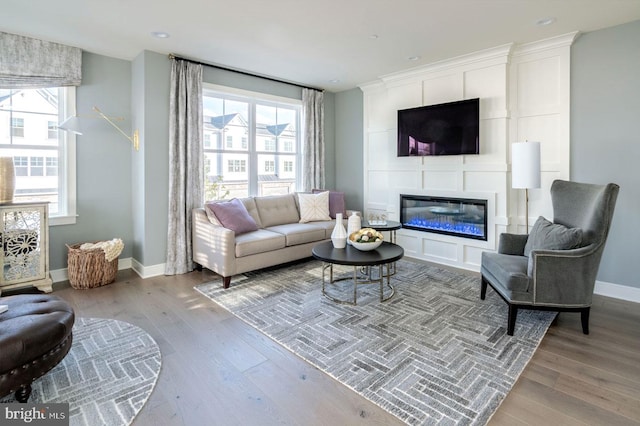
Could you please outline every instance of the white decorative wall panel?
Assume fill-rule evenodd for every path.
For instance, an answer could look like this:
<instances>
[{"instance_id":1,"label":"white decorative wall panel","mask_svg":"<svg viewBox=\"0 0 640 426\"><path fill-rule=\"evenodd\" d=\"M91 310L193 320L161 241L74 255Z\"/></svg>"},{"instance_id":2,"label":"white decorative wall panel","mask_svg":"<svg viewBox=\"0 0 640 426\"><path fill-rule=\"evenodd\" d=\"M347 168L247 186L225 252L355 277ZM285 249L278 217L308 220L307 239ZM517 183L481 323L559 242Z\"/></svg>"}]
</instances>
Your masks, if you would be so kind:
<instances>
[{"instance_id":1,"label":"white decorative wall panel","mask_svg":"<svg viewBox=\"0 0 640 426\"><path fill-rule=\"evenodd\" d=\"M425 170L423 173L423 187L425 191L421 191L425 193L431 189L436 190L443 190L456 191L461 185L459 182L459 173L456 171L433 171Z\"/></svg>"},{"instance_id":2,"label":"white decorative wall panel","mask_svg":"<svg viewBox=\"0 0 640 426\"><path fill-rule=\"evenodd\" d=\"M442 75L438 77L423 80L423 93L424 105L429 105L455 101L463 99L464 95L463 75L461 71L447 75Z\"/></svg>"},{"instance_id":3,"label":"white decorative wall panel","mask_svg":"<svg viewBox=\"0 0 640 426\"><path fill-rule=\"evenodd\" d=\"M497 116L505 117L507 110L507 101L505 89L506 74L507 72L506 63L485 68L476 69L465 72L464 77L465 98L481 98L481 110L482 118Z\"/></svg>"},{"instance_id":4,"label":"white decorative wall panel","mask_svg":"<svg viewBox=\"0 0 640 426\"><path fill-rule=\"evenodd\" d=\"M464 246L463 253L464 263L469 265L473 265L480 269L481 261L481 255L484 250L478 247Z\"/></svg>"},{"instance_id":5,"label":"white decorative wall panel","mask_svg":"<svg viewBox=\"0 0 640 426\"><path fill-rule=\"evenodd\" d=\"M556 111L560 106L560 61L558 55L541 59L533 59L520 62L517 66L517 97L518 95L517 107L520 114L526 115L531 113L531 111Z\"/></svg>"},{"instance_id":6,"label":"white decorative wall panel","mask_svg":"<svg viewBox=\"0 0 640 426\"><path fill-rule=\"evenodd\" d=\"M441 260L448 261L445 263L449 264L458 260L458 244L454 242L441 241L429 238L422 237L422 252L429 260Z\"/></svg>"},{"instance_id":7,"label":"white decorative wall panel","mask_svg":"<svg viewBox=\"0 0 640 426\"><path fill-rule=\"evenodd\" d=\"M530 191L530 225L538 215L551 216L549 188L553 179L569 177L569 77L570 47L576 34L518 46L506 45L383 77L379 81L361 87L364 93L365 141L364 190L365 208L385 210L390 213L390 219L398 219L399 193L408 194L488 199L488 241L469 239L405 229L398 230L398 243L404 247L406 256L478 271L482 250L495 250L500 232L524 230L524 191L511 189L510 162L510 143L522 140L540 140L542 149L542 188ZM480 98L480 155L429 157L396 157L397 109L468 99Z\"/></svg>"}]
</instances>

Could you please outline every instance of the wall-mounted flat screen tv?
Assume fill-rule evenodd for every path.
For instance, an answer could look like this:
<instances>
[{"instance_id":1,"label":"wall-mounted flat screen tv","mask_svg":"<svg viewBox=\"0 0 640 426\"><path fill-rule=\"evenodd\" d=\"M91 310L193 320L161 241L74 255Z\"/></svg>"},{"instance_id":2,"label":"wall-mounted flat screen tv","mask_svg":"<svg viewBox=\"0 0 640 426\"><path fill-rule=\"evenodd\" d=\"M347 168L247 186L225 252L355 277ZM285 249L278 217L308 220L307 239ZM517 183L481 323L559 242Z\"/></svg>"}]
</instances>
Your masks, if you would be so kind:
<instances>
[{"instance_id":1,"label":"wall-mounted flat screen tv","mask_svg":"<svg viewBox=\"0 0 640 426\"><path fill-rule=\"evenodd\" d=\"M427 156L479 154L479 98L401 110L398 111L398 128L397 153L398 157L411 156Z\"/></svg>"}]
</instances>

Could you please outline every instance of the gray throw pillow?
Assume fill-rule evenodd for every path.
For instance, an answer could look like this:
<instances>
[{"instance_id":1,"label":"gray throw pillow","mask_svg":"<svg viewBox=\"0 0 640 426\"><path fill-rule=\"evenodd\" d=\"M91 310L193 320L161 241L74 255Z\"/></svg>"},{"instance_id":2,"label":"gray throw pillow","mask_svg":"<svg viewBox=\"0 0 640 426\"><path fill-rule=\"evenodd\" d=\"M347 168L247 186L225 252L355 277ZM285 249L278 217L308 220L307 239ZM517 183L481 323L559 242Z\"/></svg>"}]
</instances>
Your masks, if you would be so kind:
<instances>
[{"instance_id":1,"label":"gray throw pillow","mask_svg":"<svg viewBox=\"0 0 640 426\"><path fill-rule=\"evenodd\" d=\"M554 224L540 216L535 223L528 237L524 251L524 256L529 256L531 251L539 249L556 250L565 250L579 247L582 241L582 230L579 228L568 228L559 224Z\"/></svg>"}]
</instances>

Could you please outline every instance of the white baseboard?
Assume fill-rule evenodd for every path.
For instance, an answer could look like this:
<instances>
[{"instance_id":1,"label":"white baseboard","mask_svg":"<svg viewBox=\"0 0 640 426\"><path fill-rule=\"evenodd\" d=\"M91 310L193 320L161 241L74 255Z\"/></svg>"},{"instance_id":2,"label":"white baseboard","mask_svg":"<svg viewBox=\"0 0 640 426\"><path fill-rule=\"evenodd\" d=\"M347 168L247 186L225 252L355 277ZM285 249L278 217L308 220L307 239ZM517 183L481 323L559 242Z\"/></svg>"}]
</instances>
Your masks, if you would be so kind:
<instances>
[{"instance_id":1,"label":"white baseboard","mask_svg":"<svg viewBox=\"0 0 640 426\"><path fill-rule=\"evenodd\" d=\"M143 279L164 275L165 267L165 263L149 266L145 266L138 262L138 261L133 258L131 268Z\"/></svg>"},{"instance_id":2,"label":"white baseboard","mask_svg":"<svg viewBox=\"0 0 640 426\"><path fill-rule=\"evenodd\" d=\"M596 294L604 296L633 302L640 303L640 288L633 287L600 281L596 281L594 292Z\"/></svg>"}]
</instances>

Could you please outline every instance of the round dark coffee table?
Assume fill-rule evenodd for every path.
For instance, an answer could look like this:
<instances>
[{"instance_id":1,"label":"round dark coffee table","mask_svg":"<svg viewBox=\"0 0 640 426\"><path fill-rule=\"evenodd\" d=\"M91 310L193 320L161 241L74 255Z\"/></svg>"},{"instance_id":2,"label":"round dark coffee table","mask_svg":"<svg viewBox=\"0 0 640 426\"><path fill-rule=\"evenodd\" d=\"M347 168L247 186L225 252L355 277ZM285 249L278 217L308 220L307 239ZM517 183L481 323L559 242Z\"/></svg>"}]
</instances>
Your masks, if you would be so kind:
<instances>
[{"instance_id":1,"label":"round dark coffee table","mask_svg":"<svg viewBox=\"0 0 640 426\"><path fill-rule=\"evenodd\" d=\"M323 262L322 273L322 294L334 302L357 305L357 286L364 284L379 284L380 290L380 301L383 302L392 298L396 291L390 283L391 274L390 265L402 258L404 254L402 247L392 243L384 242L376 249L369 251L361 251L348 244L344 249L335 249L331 241L327 241L314 246L312 250L313 257ZM324 274L329 268L329 279L328 284L333 284L339 281L352 280L353 288L353 300L347 300L339 299L327 293L326 288L327 281ZM353 275L349 277L333 278L333 268L334 264L353 266ZM384 296L384 282L386 278L386 287L390 290L390 295ZM386 273L383 271L386 266ZM377 268L377 274L374 273Z\"/></svg>"}]
</instances>

